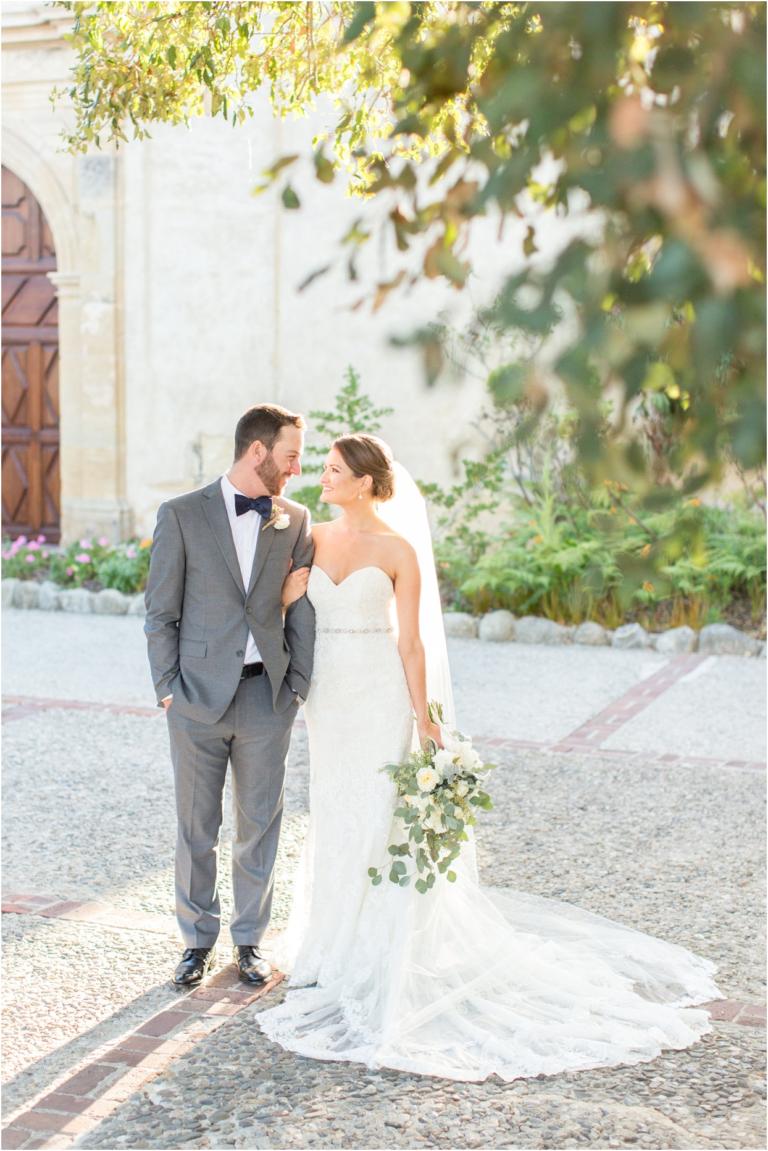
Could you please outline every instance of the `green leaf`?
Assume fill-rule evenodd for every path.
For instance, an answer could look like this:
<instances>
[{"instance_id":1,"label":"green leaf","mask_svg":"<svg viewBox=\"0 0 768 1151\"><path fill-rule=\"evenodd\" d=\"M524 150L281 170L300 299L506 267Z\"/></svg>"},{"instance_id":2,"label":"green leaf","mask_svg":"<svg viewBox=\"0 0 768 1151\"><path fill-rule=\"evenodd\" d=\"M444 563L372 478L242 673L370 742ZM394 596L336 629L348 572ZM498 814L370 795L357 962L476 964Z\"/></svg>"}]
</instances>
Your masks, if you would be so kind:
<instances>
[{"instance_id":1,"label":"green leaf","mask_svg":"<svg viewBox=\"0 0 768 1151\"><path fill-rule=\"evenodd\" d=\"M428 887L426 882L422 879L416 879L415 886L416 890L423 894L428 891Z\"/></svg>"},{"instance_id":2,"label":"green leaf","mask_svg":"<svg viewBox=\"0 0 768 1151\"><path fill-rule=\"evenodd\" d=\"M368 874L371 878L375 877L378 873L378 869L374 868L375 867L370 867L368 870Z\"/></svg>"},{"instance_id":3,"label":"green leaf","mask_svg":"<svg viewBox=\"0 0 768 1151\"><path fill-rule=\"evenodd\" d=\"M454 871L450 870L446 872L446 878L450 883L456 882L457 875Z\"/></svg>"},{"instance_id":4,"label":"green leaf","mask_svg":"<svg viewBox=\"0 0 768 1151\"><path fill-rule=\"evenodd\" d=\"M299 154L288 154L278 159L270 168L263 171L262 175L269 181L273 181L278 174L286 167L295 163L299 158Z\"/></svg>"},{"instance_id":5,"label":"green leaf","mask_svg":"<svg viewBox=\"0 0 768 1151\"><path fill-rule=\"evenodd\" d=\"M352 19L345 29L343 40L343 44L349 44L360 36L367 25L375 19L376 13L376 7L374 2L369 2L359 2L354 5L354 14Z\"/></svg>"},{"instance_id":6,"label":"green leaf","mask_svg":"<svg viewBox=\"0 0 768 1151\"><path fill-rule=\"evenodd\" d=\"M284 188L281 194L281 199L284 207L290 210L295 210L300 208L300 200L290 184L287 184Z\"/></svg>"},{"instance_id":7,"label":"green leaf","mask_svg":"<svg viewBox=\"0 0 768 1151\"><path fill-rule=\"evenodd\" d=\"M333 182L335 174L334 167L330 160L326 157L321 149L315 153L313 158L315 167L316 177L322 183L329 184Z\"/></svg>"},{"instance_id":8,"label":"green leaf","mask_svg":"<svg viewBox=\"0 0 768 1151\"><path fill-rule=\"evenodd\" d=\"M382 883L383 878L381 874L377 874L372 880L372 885L376 886Z\"/></svg>"}]
</instances>

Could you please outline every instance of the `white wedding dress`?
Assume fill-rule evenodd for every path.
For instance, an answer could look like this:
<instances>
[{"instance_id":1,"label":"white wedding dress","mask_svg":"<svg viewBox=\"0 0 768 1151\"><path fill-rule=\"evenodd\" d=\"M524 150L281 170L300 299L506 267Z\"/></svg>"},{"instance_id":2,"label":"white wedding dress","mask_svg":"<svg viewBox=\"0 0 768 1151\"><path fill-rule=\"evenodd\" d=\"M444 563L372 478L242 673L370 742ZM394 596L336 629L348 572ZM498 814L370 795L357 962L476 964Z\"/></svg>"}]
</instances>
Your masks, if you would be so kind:
<instances>
[{"instance_id":1,"label":"white wedding dress","mask_svg":"<svg viewBox=\"0 0 768 1151\"><path fill-rule=\"evenodd\" d=\"M458 1080L479 1081L494 1073L504 1080L650 1061L664 1049L684 1049L712 1028L707 1012L690 1006L723 997L713 979L716 964L689 951L564 902L515 891L483 888L477 882L472 843L455 866L459 876L453 885L442 878L427 895L388 882L373 887L366 869L387 863L395 799L394 787L382 764L402 760L411 750L414 726L409 695L397 645L393 587L388 575L377 566L359 568L337 585L316 565L310 575L307 593L316 611L317 635L312 686L305 710L310 750L310 820L294 890L294 902L288 928L275 947L275 960L292 974L284 1002L255 1016L263 1032L283 1047L314 1059L347 1061Z\"/></svg>"}]
</instances>

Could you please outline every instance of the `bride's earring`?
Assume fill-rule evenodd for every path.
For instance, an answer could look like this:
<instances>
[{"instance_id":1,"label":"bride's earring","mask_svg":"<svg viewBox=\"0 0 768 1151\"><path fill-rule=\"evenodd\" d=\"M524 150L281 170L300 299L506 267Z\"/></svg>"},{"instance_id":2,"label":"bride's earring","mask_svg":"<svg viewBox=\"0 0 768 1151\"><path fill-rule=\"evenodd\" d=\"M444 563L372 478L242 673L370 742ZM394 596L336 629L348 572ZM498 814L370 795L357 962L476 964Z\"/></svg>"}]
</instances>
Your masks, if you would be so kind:
<instances>
[{"instance_id":1,"label":"bride's earring","mask_svg":"<svg viewBox=\"0 0 768 1151\"><path fill-rule=\"evenodd\" d=\"M361 500L362 498L362 490L359 490L358 493L358 500Z\"/></svg>"}]
</instances>

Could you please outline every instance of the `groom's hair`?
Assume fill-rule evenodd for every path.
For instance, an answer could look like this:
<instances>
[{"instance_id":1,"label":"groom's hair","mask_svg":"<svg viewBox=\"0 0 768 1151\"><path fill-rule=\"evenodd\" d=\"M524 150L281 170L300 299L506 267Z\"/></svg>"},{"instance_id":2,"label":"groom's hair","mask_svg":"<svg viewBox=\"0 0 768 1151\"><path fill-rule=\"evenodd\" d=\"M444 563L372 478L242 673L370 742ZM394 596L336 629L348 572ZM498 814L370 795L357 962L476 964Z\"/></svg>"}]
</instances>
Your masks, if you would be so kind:
<instances>
[{"instance_id":1,"label":"groom's hair","mask_svg":"<svg viewBox=\"0 0 768 1151\"><path fill-rule=\"evenodd\" d=\"M307 426L301 415L274 404L263 404L251 408L243 414L236 427L234 457L235 461L241 458L253 442L258 440L268 449L272 448L283 427L291 425L302 430Z\"/></svg>"}]
</instances>

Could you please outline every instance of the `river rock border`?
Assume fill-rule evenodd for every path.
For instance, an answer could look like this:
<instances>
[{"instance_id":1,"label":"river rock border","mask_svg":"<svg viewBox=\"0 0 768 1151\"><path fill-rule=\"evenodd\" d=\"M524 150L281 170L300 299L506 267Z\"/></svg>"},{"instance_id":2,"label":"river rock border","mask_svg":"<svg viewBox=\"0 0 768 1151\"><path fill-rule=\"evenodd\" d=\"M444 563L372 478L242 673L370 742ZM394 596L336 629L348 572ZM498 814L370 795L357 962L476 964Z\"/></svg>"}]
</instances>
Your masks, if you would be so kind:
<instances>
[{"instance_id":1,"label":"river rock border","mask_svg":"<svg viewBox=\"0 0 768 1151\"><path fill-rule=\"evenodd\" d=\"M115 589L105 589L95 592L84 588L66 589L50 581L39 583L34 580L2 579L2 607L55 611L63 611L81 614L145 615L144 593L125 594Z\"/></svg>"},{"instance_id":2,"label":"river rock border","mask_svg":"<svg viewBox=\"0 0 768 1151\"><path fill-rule=\"evenodd\" d=\"M462 638L476 638L488 642L516 642L550 645L575 644L590 646L610 646L623 649L653 649L662 654L671 655L694 652L766 657L766 644L727 624L718 623L705 626L699 631L683 626L656 633L649 632L636 622L611 630L589 620L577 626L565 626L542 617L532 616L517 617L509 611L497 610L479 617L459 612L446 612L444 617L447 636ZM132 615L143 616L145 612L144 593L125 594L112 588L94 592L84 588L66 589L50 581L41 582L10 578L2 580L2 607L8 607L89 614Z\"/></svg>"},{"instance_id":3,"label":"river rock border","mask_svg":"<svg viewBox=\"0 0 768 1151\"><path fill-rule=\"evenodd\" d=\"M488 642L516 641L528 644L606 646L623 649L651 649L668 656L692 652L766 657L766 644L742 632L729 624L717 623L705 626L699 632L685 625L656 633L649 632L637 623L628 623L612 631L590 620L577 626L566 626L542 617L532 616L517 617L509 611L499 610L477 617L466 613L448 612L444 617L447 635L454 637L475 638Z\"/></svg>"}]
</instances>

